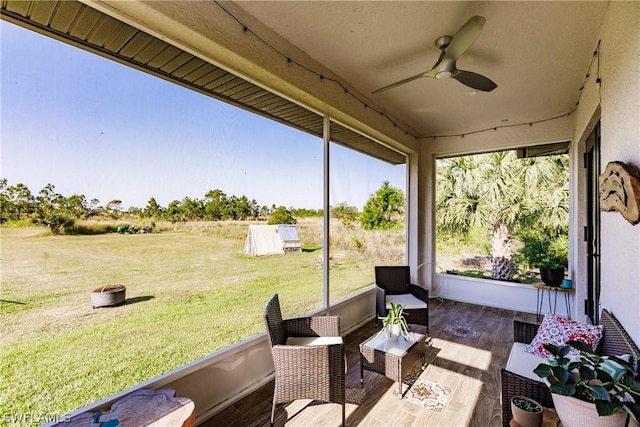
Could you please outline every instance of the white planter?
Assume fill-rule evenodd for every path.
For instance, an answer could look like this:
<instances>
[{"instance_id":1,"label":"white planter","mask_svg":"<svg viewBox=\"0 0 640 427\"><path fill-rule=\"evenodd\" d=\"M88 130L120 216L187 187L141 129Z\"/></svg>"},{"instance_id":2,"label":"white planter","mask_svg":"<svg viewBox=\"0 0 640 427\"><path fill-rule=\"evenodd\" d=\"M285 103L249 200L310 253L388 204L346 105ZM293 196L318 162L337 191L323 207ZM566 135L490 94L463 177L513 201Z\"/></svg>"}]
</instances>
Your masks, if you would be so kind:
<instances>
[{"instance_id":1,"label":"white planter","mask_svg":"<svg viewBox=\"0 0 640 427\"><path fill-rule=\"evenodd\" d=\"M624 410L620 410L614 414L609 416L599 416L595 407L595 404L587 402L568 396L552 393L552 397L556 411L562 423L563 427L621 427L625 426L627 415Z\"/></svg>"},{"instance_id":2,"label":"white planter","mask_svg":"<svg viewBox=\"0 0 640 427\"><path fill-rule=\"evenodd\" d=\"M387 339L390 341L396 342L399 340L400 332L401 330L399 325L389 325L386 327Z\"/></svg>"}]
</instances>

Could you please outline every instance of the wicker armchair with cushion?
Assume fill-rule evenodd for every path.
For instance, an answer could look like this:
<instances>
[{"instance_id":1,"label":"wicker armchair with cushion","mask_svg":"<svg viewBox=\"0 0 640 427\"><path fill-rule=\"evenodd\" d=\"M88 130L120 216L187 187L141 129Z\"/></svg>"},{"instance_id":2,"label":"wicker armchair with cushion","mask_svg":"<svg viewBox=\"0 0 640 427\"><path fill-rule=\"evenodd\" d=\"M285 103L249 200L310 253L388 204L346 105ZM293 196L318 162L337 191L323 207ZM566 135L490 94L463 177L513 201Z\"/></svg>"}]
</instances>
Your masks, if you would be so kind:
<instances>
[{"instance_id":1,"label":"wicker armchair with cushion","mask_svg":"<svg viewBox=\"0 0 640 427\"><path fill-rule=\"evenodd\" d=\"M427 335L429 331L428 310L428 290L421 286L411 283L410 274L410 270L408 266L375 266L376 294L376 323L379 316L386 316L391 303L402 304L405 308L404 312L408 315L407 322L413 324L417 324L425 326Z\"/></svg>"},{"instance_id":2,"label":"wicker armchair with cushion","mask_svg":"<svg viewBox=\"0 0 640 427\"><path fill-rule=\"evenodd\" d=\"M543 382L532 372L539 363L544 363L546 360L524 351L525 345L532 342L538 333L539 325L514 320L514 342L506 368L501 370L502 402L503 426L508 427L512 418L510 401L512 397L519 395L534 399L544 407L554 407L550 391L547 385ZM638 373L640 355L640 351L635 343L631 339L617 319L608 311L603 309L601 313L602 337L596 350L597 354L604 356L611 356L630 355L632 364ZM636 377L640 377L640 373Z\"/></svg>"},{"instance_id":3,"label":"wicker armchair with cushion","mask_svg":"<svg viewBox=\"0 0 640 427\"><path fill-rule=\"evenodd\" d=\"M271 423L273 427L276 405L299 399L310 399L342 404L342 425L345 426L345 366L344 345L340 333L339 316L323 316L287 319L282 319L278 296L276 293L266 306L264 315L272 350L275 374L275 384L271 416Z\"/></svg>"}]
</instances>

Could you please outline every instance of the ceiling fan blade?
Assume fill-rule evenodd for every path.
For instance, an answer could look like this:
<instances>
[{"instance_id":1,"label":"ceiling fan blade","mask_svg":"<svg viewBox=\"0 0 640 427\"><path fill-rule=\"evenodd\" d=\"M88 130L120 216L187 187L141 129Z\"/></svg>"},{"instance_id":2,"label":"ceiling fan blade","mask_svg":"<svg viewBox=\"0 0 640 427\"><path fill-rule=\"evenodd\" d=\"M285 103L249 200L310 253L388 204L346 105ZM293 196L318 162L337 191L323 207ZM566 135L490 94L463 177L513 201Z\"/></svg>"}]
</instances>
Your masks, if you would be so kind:
<instances>
[{"instance_id":1,"label":"ceiling fan blade","mask_svg":"<svg viewBox=\"0 0 640 427\"><path fill-rule=\"evenodd\" d=\"M460 70L456 70L450 77L457 80L461 83L465 85L474 89L489 92L495 89L497 86L493 81L486 77L479 74L468 71Z\"/></svg>"},{"instance_id":2,"label":"ceiling fan blade","mask_svg":"<svg viewBox=\"0 0 640 427\"><path fill-rule=\"evenodd\" d=\"M373 94L381 92L386 90L391 89L410 82L417 79L425 77L434 77L436 73L436 69L431 69L431 70L418 74L402 80L378 89L372 92Z\"/></svg>"},{"instance_id":3,"label":"ceiling fan blade","mask_svg":"<svg viewBox=\"0 0 640 427\"><path fill-rule=\"evenodd\" d=\"M455 60L461 56L475 41L484 27L486 20L486 18L482 16L472 16L456 33L446 49L447 57Z\"/></svg>"}]
</instances>

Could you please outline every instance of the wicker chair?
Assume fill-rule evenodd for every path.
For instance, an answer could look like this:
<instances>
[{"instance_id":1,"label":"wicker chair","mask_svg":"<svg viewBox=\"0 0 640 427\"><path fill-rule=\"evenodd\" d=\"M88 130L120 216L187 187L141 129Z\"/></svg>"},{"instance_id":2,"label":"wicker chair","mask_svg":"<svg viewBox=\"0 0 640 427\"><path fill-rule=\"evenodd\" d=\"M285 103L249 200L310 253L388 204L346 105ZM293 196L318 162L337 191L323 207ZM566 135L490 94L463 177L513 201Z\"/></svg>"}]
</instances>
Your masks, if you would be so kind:
<instances>
[{"instance_id":1,"label":"wicker chair","mask_svg":"<svg viewBox=\"0 0 640 427\"><path fill-rule=\"evenodd\" d=\"M410 283L410 270L408 266L375 266L376 293L376 323L379 316L386 316L391 302L400 303L406 306L404 312L408 315L407 322L413 324L418 324L426 327L427 335L429 331L428 290L418 285Z\"/></svg>"},{"instance_id":2,"label":"wicker chair","mask_svg":"<svg viewBox=\"0 0 640 427\"><path fill-rule=\"evenodd\" d=\"M339 316L324 316L288 319L282 319L278 296L276 293L266 306L264 315L267 329L271 344L275 374L275 384L271 416L271 425L273 427L276 405L299 399L309 399L342 404L342 425L345 426L345 368L344 345L340 336ZM287 340L299 343L307 341L307 345L287 345ZM332 337L334 338L317 339L319 337ZM309 340L299 338L309 336Z\"/></svg>"},{"instance_id":3,"label":"wicker chair","mask_svg":"<svg viewBox=\"0 0 640 427\"><path fill-rule=\"evenodd\" d=\"M518 395L525 396L535 400L545 407L554 407L550 391L547 385L542 382L530 379L504 369L501 369L503 427L508 427L512 418L511 405L511 398ZM639 363L640 359L640 351L614 316L606 310L602 309L601 314L601 323L603 327L603 336L598 346L597 353L605 356L628 354L632 355L632 363L637 373L636 377L640 379ZM539 325L522 322L514 320L514 342L530 343L536 335Z\"/></svg>"}]
</instances>

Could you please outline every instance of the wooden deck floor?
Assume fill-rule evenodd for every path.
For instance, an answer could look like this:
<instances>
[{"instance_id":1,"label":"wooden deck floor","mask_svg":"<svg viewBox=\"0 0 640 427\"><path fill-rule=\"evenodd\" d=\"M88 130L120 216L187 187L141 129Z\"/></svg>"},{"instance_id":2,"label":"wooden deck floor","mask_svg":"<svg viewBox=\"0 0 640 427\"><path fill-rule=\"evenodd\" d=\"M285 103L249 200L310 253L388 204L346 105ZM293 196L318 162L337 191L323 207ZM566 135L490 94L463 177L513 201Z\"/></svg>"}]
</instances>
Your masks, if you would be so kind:
<instances>
[{"instance_id":1,"label":"wooden deck floor","mask_svg":"<svg viewBox=\"0 0 640 427\"><path fill-rule=\"evenodd\" d=\"M513 318L535 321L535 315L522 314L511 311L450 301L430 300L430 333L433 345L427 350L427 367L423 372L417 367L418 379L401 400L397 396L398 384L381 375L365 371L364 388L360 386L359 344L379 330L372 322L344 338L348 365L346 384L348 400L346 407L347 426L462 426L485 427L502 425L500 398L500 369L505 366L513 338ZM206 421L202 426L269 426L273 386L272 382ZM285 405L279 405L276 414L276 426L339 426L341 418L340 405L306 401L296 401Z\"/></svg>"}]
</instances>

